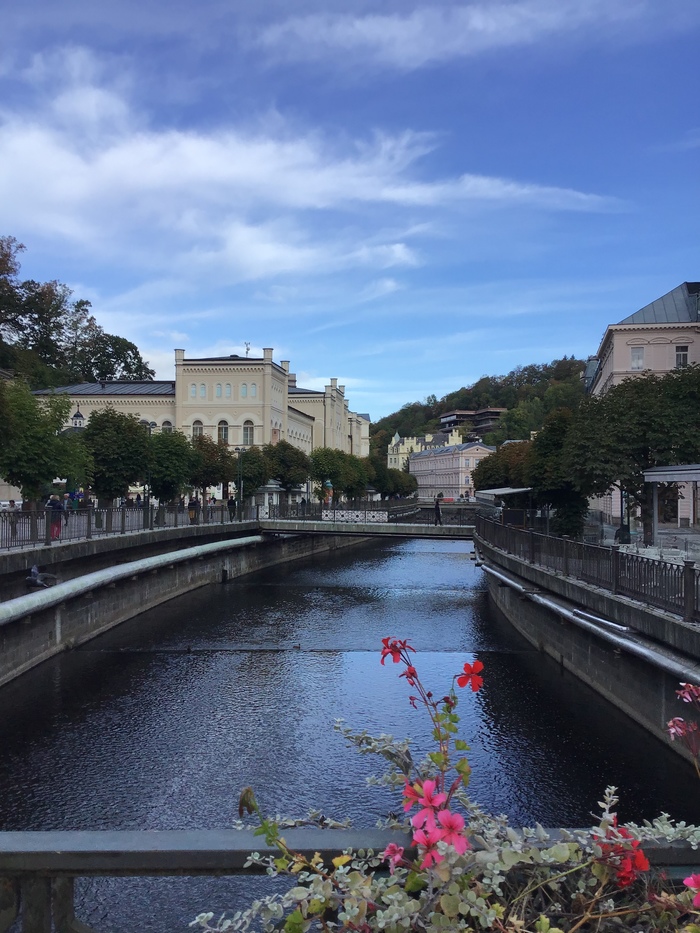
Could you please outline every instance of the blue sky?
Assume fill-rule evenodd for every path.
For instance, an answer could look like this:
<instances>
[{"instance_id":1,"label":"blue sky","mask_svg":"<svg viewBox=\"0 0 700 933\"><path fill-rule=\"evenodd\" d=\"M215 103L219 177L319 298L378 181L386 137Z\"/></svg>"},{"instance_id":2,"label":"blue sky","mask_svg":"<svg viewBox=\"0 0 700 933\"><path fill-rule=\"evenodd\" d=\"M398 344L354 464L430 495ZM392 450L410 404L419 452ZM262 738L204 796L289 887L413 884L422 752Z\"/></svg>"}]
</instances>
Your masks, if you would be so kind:
<instances>
[{"instance_id":1,"label":"blue sky","mask_svg":"<svg viewBox=\"0 0 700 933\"><path fill-rule=\"evenodd\" d=\"M333 375L346 385L352 408L378 418L431 393L443 395L488 374L503 374L517 365L594 352L606 327L684 281L698 279L700 124L696 51L700 43L700 4L695 0L479 0L473 2L390 0L236 0L124 0L110 5L67 0L27 0L4 9L0 57L0 232L25 242L22 277L67 281L77 297L88 298L102 327L133 339L162 379L172 377L174 347L184 347L188 356L221 355L272 346L276 360L289 359L302 385L321 388Z\"/></svg>"}]
</instances>

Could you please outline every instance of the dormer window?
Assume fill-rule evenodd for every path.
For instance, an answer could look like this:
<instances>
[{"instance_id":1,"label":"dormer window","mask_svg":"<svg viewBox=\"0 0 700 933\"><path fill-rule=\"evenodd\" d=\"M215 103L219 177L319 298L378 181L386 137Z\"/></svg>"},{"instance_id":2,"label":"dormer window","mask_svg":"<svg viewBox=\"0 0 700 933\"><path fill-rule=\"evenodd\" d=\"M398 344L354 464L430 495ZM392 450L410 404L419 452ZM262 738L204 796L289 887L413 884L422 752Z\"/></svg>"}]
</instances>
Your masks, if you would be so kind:
<instances>
[{"instance_id":1,"label":"dormer window","mask_svg":"<svg viewBox=\"0 0 700 933\"><path fill-rule=\"evenodd\" d=\"M83 428L85 419L81 412L79 407L74 414L71 419L71 425L76 428Z\"/></svg>"}]
</instances>

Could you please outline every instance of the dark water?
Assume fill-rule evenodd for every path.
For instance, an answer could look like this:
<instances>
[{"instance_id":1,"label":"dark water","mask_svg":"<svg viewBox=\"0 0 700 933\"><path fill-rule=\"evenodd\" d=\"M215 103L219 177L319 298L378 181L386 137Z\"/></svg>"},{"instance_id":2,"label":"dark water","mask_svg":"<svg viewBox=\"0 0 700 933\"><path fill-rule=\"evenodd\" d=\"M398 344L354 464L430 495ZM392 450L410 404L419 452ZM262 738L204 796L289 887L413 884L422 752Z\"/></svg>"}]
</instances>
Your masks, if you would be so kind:
<instances>
[{"instance_id":1,"label":"dark water","mask_svg":"<svg viewBox=\"0 0 700 933\"><path fill-rule=\"evenodd\" d=\"M53 660L0 691L0 829L158 829L223 827L232 819L241 787L252 783L264 810L302 816L310 807L369 826L396 803L364 782L380 765L348 748L331 727L336 717L359 729L413 736L418 752L430 750L430 723L407 703L409 690L395 665L378 663L382 636L406 638L417 648L416 664L426 685L441 695L464 662L478 656L486 666L484 687L478 694L462 693L460 734L471 744L472 795L483 806L509 815L514 824L587 825L607 783L621 788L621 818L639 820L666 810L678 818L700 823L700 794L691 768L518 637L488 609L483 574L472 565L466 543L415 541L374 546L309 564L271 570L228 585L204 588L132 620L79 650ZM84 883L81 896L83 917L113 929L179 930L201 908L231 905L239 881L96 881ZM245 880L247 895L266 882Z\"/></svg>"}]
</instances>

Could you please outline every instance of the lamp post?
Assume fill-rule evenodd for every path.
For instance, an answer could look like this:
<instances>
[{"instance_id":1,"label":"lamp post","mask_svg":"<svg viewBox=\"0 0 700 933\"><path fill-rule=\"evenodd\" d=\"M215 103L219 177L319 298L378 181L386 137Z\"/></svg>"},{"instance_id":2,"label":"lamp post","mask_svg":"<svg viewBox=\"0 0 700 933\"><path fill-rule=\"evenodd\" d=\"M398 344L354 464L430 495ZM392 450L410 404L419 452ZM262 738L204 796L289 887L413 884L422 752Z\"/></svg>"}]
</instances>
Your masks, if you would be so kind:
<instances>
[{"instance_id":1,"label":"lamp post","mask_svg":"<svg viewBox=\"0 0 700 933\"><path fill-rule=\"evenodd\" d=\"M238 511L239 521L243 521L243 477L242 458L246 448L236 447L235 451L237 454L237 483Z\"/></svg>"},{"instance_id":2,"label":"lamp post","mask_svg":"<svg viewBox=\"0 0 700 933\"><path fill-rule=\"evenodd\" d=\"M149 447L147 463L147 485L144 491L144 500L143 504L144 512L144 528L150 527L150 506L151 484L151 460L150 439L152 435L152 431L157 427L157 423L153 421L148 421L143 419L139 422L148 430L149 442Z\"/></svg>"}]
</instances>

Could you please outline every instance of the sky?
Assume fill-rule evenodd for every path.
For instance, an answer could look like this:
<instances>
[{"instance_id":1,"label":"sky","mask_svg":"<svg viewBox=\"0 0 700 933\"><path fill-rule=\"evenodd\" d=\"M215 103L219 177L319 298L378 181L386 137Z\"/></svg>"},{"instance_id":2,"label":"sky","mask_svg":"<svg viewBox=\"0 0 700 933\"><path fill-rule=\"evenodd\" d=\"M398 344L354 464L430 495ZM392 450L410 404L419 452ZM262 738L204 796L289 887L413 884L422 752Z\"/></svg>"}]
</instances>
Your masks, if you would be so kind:
<instances>
[{"instance_id":1,"label":"sky","mask_svg":"<svg viewBox=\"0 0 700 933\"><path fill-rule=\"evenodd\" d=\"M695 0L327 0L123 0L110 4L71 0L25 0L5 7L0 42L0 233L24 242L21 277L64 282L91 305L99 325L134 341L161 379L173 378L174 347L193 357L274 350L274 360L289 360L301 386L320 389L334 376L346 386L351 409L378 419L410 402L449 392L521 365L595 353L605 329L686 280L699 280L700 83L696 51L700 44L700 4Z\"/></svg>"}]
</instances>

